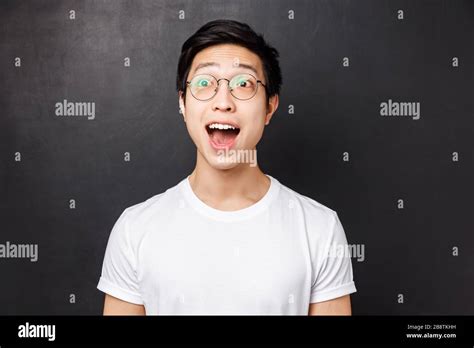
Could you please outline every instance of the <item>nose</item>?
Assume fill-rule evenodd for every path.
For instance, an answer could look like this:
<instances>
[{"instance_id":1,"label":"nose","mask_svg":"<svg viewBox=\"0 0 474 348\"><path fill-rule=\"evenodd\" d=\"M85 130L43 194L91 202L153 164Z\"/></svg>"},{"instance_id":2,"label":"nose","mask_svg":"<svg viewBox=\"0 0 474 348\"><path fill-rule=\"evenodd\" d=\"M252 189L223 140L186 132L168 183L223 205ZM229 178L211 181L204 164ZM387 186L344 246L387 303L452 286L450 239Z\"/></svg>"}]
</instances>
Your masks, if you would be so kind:
<instances>
[{"instance_id":1,"label":"nose","mask_svg":"<svg viewBox=\"0 0 474 348\"><path fill-rule=\"evenodd\" d=\"M228 84L230 82L224 79L221 79L218 83L217 90L216 94L212 100L213 105L212 106L213 111L219 110L226 111L231 111L235 110L235 106L234 101L229 89Z\"/></svg>"}]
</instances>

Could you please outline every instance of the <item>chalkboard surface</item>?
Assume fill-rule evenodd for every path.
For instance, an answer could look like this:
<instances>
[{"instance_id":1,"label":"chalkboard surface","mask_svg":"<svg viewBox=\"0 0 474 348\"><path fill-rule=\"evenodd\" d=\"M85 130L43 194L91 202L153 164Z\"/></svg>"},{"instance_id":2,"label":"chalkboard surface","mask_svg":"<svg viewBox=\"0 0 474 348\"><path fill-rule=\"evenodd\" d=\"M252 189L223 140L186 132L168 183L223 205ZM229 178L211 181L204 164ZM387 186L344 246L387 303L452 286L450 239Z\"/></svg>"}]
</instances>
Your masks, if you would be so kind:
<instances>
[{"instance_id":1,"label":"chalkboard surface","mask_svg":"<svg viewBox=\"0 0 474 348\"><path fill-rule=\"evenodd\" d=\"M283 79L279 108L258 147L258 159L262 170L297 191L337 211L350 244L363 248L364 253L352 259L357 293L352 295L353 314L474 314L473 167L473 28L474 10L472 1L286 1L280 0L240 1L78 1L4 1L0 2L0 240L0 314L101 314L104 294L96 289L108 237L114 222L126 207L143 201L178 183L193 170L196 152L179 113L175 79L181 44L201 26L212 19L227 18L246 22L279 50ZM30 258L12 257L13 246L32 245Z\"/></svg>"}]
</instances>

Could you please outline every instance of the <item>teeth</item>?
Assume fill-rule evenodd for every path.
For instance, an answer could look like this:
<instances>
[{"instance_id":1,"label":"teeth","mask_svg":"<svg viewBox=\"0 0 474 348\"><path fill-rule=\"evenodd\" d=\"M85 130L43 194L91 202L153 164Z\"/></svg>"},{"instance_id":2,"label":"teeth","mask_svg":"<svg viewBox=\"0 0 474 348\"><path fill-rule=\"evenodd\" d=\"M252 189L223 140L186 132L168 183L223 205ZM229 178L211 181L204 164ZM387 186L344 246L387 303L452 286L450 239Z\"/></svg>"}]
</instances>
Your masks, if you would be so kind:
<instances>
[{"instance_id":1,"label":"teeth","mask_svg":"<svg viewBox=\"0 0 474 348\"><path fill-rule=\"evenodd\" d=\"M232 126L227 124L214 123L207 126L211 129L230 129L235 130L236 128Z\"/></svg>"}]
</instances>

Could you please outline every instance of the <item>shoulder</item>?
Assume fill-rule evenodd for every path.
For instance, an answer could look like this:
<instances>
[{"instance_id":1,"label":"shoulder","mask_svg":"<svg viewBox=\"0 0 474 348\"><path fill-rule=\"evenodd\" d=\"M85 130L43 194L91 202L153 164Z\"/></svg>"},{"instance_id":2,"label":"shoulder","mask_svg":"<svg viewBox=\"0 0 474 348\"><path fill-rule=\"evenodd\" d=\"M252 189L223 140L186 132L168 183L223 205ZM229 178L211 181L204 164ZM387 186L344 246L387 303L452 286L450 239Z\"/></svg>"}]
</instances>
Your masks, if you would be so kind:
<instances>
[{"instance_id":1,"label":"shoulder","mask_svg":"<svg viewBox=\"0 0 474 348\"><path fill-rule=\"evenodd\" d=\"M315 226L329 228L337 222L338 217L336 211L321 203L315 199L295 191L287 186L280 183L280 201L288 205L289 209L300 213L307 223L314 227Z\"/></svg>"},{"instance_id":2,"label":"shoulder","mask_svg":"<svg viewBox=\"0 0 474 348\"><path fill-rule=\"evenodd\" d=\"M313 264L317 265L317 270L323 264L325 255L327 255L330 248L334 246L343 245L347 244L346 234L336 211L312 198L297 192L291 189L286 186L282 185L281 190L281 202L290 202L293 221L292 226L302 226L305 234Z\"/></svg>"},{"instance_id":3,"label":"shoulder","mask_svg":"<svg viewBox=\"0 0 474 348\"><path fill-rule=\"evenodd\" d=\"M179 189L180 183L179 183L163 192L154 195L143 201L128 207L121 213L126 216L127 220L135 224L146 222L151 217L156 217L157 214L162 215L169 211L173 210L174 206L180 198L180 194Z\"/></svg>"},{"instance_id":4,"label":"shoulder","mask_svg":"<svg viewBox=\"0 0 474 348\"><path fill-rule=\"evenodd\" d=\"M162 192L154 195L143 201L127 207L122 212L115 225L114 229L116 228L123 231L124 237L133 245L139 244L139 242L149 229L150 226L158 227L160 223L164 223L169 216L177 211L176 207L179 203L180 197L179 187L180 183Z\"/></svg>"},{"instance_id":5,"label":"shoulder","mask_svg":"<svg viewBox=\"0 0 474 348\"><path fill-rule=\"evenodd\" d=\"M343 243L346 239L345 233L336 211L329 207L319 202L315 199L300 193L282 184L281 183L279 199L282 211L287 211L291 219L290 226L301 226L301 230L304 234L308 246L313 259L324 254L324 252L332 243Z\"/></svg>"}]
</instances>

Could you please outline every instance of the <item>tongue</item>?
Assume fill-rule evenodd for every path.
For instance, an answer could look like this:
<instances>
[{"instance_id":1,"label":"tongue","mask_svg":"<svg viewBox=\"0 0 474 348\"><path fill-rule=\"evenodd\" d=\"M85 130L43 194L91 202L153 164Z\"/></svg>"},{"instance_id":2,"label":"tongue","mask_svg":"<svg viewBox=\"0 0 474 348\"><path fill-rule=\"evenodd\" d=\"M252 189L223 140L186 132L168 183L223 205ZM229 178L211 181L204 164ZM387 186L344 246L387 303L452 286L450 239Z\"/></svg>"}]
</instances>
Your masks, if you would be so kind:
<instances>
[{"instance_id":1,"label":"tongue","mask_svg":"<svg viewBox=\"0 0 474 348\"><path fill-rule=\"evenodd\" d=\"M236 136L236 132L229 130L223 130L215 129L217 130L213 130L210 136L214 143L218 144L219 145L225 145L231 143Z\"/></svg>"}]
</instances>

